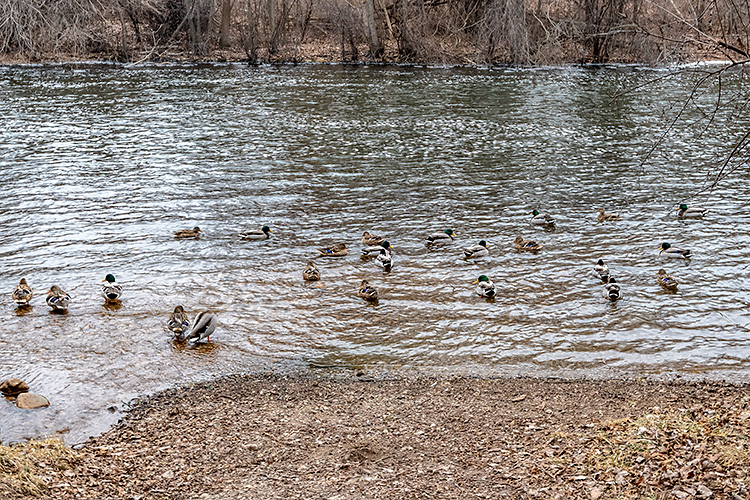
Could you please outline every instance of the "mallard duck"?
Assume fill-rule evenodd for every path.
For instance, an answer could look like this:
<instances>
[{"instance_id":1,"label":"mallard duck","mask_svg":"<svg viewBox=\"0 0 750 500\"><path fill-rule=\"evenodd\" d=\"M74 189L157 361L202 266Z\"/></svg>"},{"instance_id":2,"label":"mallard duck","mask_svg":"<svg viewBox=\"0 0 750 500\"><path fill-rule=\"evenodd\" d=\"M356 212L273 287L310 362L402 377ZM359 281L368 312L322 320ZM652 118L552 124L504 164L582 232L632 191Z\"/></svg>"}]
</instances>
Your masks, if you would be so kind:
<instances>
[{"instance_id":1,"label":"mallard duck","mask_svg":"<svg viewBox=\"0 0 750 500\"><path fill-rule=\"evenodd\" d=\"M493 282L485 275L480 275L478 279L472 283L477 285L476 289L476 293L482 297L491 298L495 296L496 292L496 288Z\"/></svg>"},{"instance_id":2,"label":"mallard duck","mask_svg":"<svg viewBox=\"0 0 750 500\"><path fill-rule=\"evenodd\" d=\"M384 240L384 238L376 235L370 234L369 232L365 231L363 234L361 242L364 245L369 246L373 246L380 245Z\"/></svg>"},{"instance_id":3,"label":"mallard duck","mask_svg":"<svg viewBox=\"0 0 750 500\"><path fill-rule=\"evenodd\" d=\"M514 241L514 245L517 250L521 251L536 252L542 249L544 246L533 241L523 239L520 235Z\"/></svg>"},{"instance_id":4,"label":"mallard duck","mask_svg":"<svg viewBox=\"0 0 750 500\"><path fill-rule=\"evenodd\" d=\"M488 255L488 249L487 244L485 240L480 240L478 244L467 247L466 246L463 250L466 258L471 258L480 257Z\"/></svg>"},{"instance_id":5,"label":"mallard duck","mask_svg":"<svg viewBox=\"0 0 750 500\"><path fill-rule=\"evenodd\" d=\"M609 299L611 301L617 301L620 297L620 287L616 281L614 277L610 277L607 284L605 284L604 294L605 298Z\"/></svg>"},{"instance_id":6,"label":"mallard duck","mask_svg":"<svg viewBox=\"0 0 750 500\"><path fill-rule=\"evenodd\" d=\"M326 256L332 257L347 256L347 251L345 243L336 243L329 246L318 249L318 251L321 255Z\"/></svg>"},{"instance_id":7,"label":"mallard duck","mask_svg":"<svg viewBox=\"0 0 750 500\"><path fill-rule=\"evenodd\" d=\"M448 243L454 241L456 234L452 229L447 229L441 233L434 233L428 236L426 240L428 244L437 243Z\"/></svg>"},{"instance_id":8,"label":"mallard duck","mask_svg":"<svg viewBox=\"0 0 750 500\"><path fill-rule=\"evenodd\" d=\"M533 216L530 220L531 225L551 226L555 224L554 218L549 215L540 213L536 210L534 210L529 214Z\"/></svg>"},{"instance_id":9,"label":"mallard duck","mask_svg":"<svg viewBox=\"0 0 750 500\"><path fill-rule=\"evenodd\" d=\"M209 311L202 311L196 316L193 328L186 338L187 341L195 343L205 340L210 341L210 336L216 329L218 322L216 315Z\"/></svg>"},{"instance_id":10,"label":"mallard duck","mask_svg":"<svg viewBox=\"0 0 750 500\"><path fill-rule=\"evenodd\" d=\"M605 283L609 282L610 273L609 269L602 259L599 259L595 265L593 269L595 274Z\"/></svg>"},{"instance_id":11,"label":"mallard duck","mask_svg":"<svg viewBox=\"0 0 750 500\"><path fill-rule=\"evenodd\" d=\"M168 329L180 337L183 337L190 327L190 322L188 316L181 305L178 305L170 315L167 325Z\"/></svg>"},{"instance_id":12,"label":"mallard duck","mask_svg":"<svg viewBox=\"0 0 750 500\"><path fill-rule=\"evenodd\" d=\"M383 254L392 252L392 247L388 241L383 241L377 245L367 247L362 249L363 257L376 257Z\"/></svg>"},{"instance_id":13,"label":"mallard duck","mask_svg":"<svg viewBox=\"0 0 750 500\"><path fill-rule=\"evenodd\" d=\"M358 296L368 301L374 302L378 300L378 293L375 288L370 286L368 280L362 280L358 292Z\"/></svg>"},{"instance_id":14,"label":"mallard duck","mask_svg":"<svg viewBox=\"0 0 750 500\"><path fill-rule=\"evenodd\" d=\"M670 244L671 243L663 242L659 248L660 249L659 256L662 257L674 258L689 259L692 257L691 251L672 247Z\"/></svg>"},{"instance_id":15,"label":"mallard duck","mask_svg":"<svg viewBox=\"0 0 750 500\"><path fill-rule=\"evenodd\" d=\"M699 218L704 216L707 210L702 208L694 207L689 207L685 204L679 204L678 218Z\"/></svg>"},{"instance_id":16,"label":"mallard duck","mask_svg":"<svg viewBox=\"0 0 750 500\"><path fill-rule=\"evenodd\" d=\"M71 299L69 295L65 292L57 285L53 285L50 289L47 294L46 299L47 304L51 307L53 311L66 311L68 308Z\"/></svg>"},{"instance_id":17,"label":"mallard duck","mask_svg":"<svg viewBox=\"0 0 750 500\"><path fill-rule=\"evenodd\" d=\"M21 278L19 284L17 285L12 293L12 297L15 303L19 306L24 306L28 305L33 296L33 292L27 283L26 278Z\"/></svg>"},{"instance_id":18,"label":"mallard duck","mask_svg":"<svg viewBox=\"0 0 750 500\"><path fill-rule=\"evenodd\" d=\"M670 275L663 269L659 269L657 273L657 281L660 286L667 290L672 291L677 291L678 287L678 282Z\"/></svg>"},{"instance_id":19,"label":"mallard duck","mask_svg":"<svg viewBox=\"0 0 750 500\"><path fill-rule=\"evenodd\" d=\"M202 232L197 225L192 229L185 229L177 231L173 234L177 238L198 238Z\"/></svg>"},{"instance_id":20,"label":"mallard duck","mask_svg":"<svg viewBox=\"0 0 750 500\"><path fill-rule=\"evenodd\" d=\"M302 274L304 280L309 281L316 281L320 280L321 274L319 270L312 262L308 262L308 263L304 270Z\"/></svg>"},{"instance_id":21,"label":"mallard duck","mask_svg":"<svg viewBox=\"0 0 750 500\"><path fill-rule=\"evenodd\" d=\"M113 302L117 301L120 297L122 293L122 287L116 281L114 275L110 274L107 274L101 285L101 290L102 294L107 302Z\"/></svg>"},{"instance_id":22,"label":"mallard duck","mask_svg":"<svg viewBox=\"0 0 750 500\"><path fill-rule=\"evenodd\" d=\"M240 235L242 240L264 240L270 238L270 233L273 232L268 226L264 226L259 230L251 230L244 233Z\"/></svg>"},{"instance_id":23,"label":"mallard duck","mask_svg":"<svg viewBox=\"0 0 750 500\"><path fill-rule=\"evenodd\" d=\"M599 222L610 221L618 221L622 219L621 215L611 213L607 213L603 208L598 209L598 214L597 218Z\"/></svg>"}]
</instances>

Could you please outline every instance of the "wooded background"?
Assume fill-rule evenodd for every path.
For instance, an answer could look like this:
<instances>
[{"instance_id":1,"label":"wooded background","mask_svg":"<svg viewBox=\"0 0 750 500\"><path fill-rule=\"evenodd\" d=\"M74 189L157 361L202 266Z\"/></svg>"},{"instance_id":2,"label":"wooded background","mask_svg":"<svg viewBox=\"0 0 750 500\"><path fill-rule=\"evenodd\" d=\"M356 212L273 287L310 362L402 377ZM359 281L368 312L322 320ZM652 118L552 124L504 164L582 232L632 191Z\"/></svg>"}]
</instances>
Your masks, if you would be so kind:
<instances>
[{"instance_id":1,"label":"wooded background","mask_svg":"<svg viewBox=\"0 0 750 500\"><path fill-rule=\"evenodd\" d=\"M749 11L747 0L267 0L0 0L0 53L9 59L46 60L62 57L89 57L129 61L183 58L212 59L245 59L251 62L344 61L411 62L449 64L512 64L516 65L621 62L660 64L712 58L747 59Z\"/></svg>"}]
</instances>

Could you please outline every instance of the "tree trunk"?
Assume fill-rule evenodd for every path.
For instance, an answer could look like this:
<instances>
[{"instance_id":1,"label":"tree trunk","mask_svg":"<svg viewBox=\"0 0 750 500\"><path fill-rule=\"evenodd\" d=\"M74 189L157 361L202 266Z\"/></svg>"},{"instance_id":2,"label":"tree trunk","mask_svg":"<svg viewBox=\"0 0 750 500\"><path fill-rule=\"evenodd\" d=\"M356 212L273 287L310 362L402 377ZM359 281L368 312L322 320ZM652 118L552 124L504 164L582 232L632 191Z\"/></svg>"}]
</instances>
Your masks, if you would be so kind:
<instances>
[{"instance_id":1,"label":"tree trunk","mask_svg":"<svg viewBox=\"0 0 750 500\"><path fill-rule=\"evenodd\" d=\"M250 64L257 64L257 51L254 33L255 25L252 0L247 0L247 36L245 44L245 50Z\"/></svg>"},{"instance_id":2,"label":"tree trunk","mask_svg":"<svg viewBox=\"0 0 750 500\"><path fill-rule=\"evenodd\" d=\"M220 47L226 48L231 46L231 38L230 34L231 20L232 0L223 0L221 15L220 38Z\"/></svg>"},{"instance_id":3,"label":"tree trunk","mask_svg":"<svg viewBox=\"0 0 750 500\"><path fill-rule=\"evenodd\" d=\"M373 0L364 0L364 22L370 49L370 57L377 59L382 55L383 49L379 41L375 23Z\"/></svg>"}]
</instances>

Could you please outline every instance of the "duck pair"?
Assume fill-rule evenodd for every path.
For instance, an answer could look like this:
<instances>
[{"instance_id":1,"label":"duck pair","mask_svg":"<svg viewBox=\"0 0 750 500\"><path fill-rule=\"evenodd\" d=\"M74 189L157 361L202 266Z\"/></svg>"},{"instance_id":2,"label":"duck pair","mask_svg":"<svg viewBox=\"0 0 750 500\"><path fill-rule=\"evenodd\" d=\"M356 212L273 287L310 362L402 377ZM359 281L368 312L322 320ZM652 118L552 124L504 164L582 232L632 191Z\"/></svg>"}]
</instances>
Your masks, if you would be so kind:
<instances>
[{"instance_id":1,"label":"duck pair","mask_svg":"<svg viewBox=\"0 0 750 500\"><path fill-rule=\"evenodd\" d=\"M263 226L260 230L251 230L239 235L242 240L249 240L251 241L268 239L273 231L267 226ZM176 239L194 239L198 238L204 232L197 226L191 229L187 229L179 230L173 233Z\"/></svg>"},{"instance_id":2,"label":"duck pair","mask_svg":"<svg viewBox=\"0 0 750 500\"><path fill-rule=\"evenodd\" d=\"M608 266L604 263L603 259L599 259L594 267L594 273L601 279L604 284L604 297L613 302L619 299L621 291L619 284L616 282L615 278L611 276Z\"/></svg>"},{"instance_id":3,"label":"duck pair","mask_svg":"<svg viewBox=\"0 0 750 500\"><path fill-rule=\"evenodd\" d=\"M190 321L187 314L182 306L178 305L170 315L167 324L167 328L174 333L177 339L195 343L201 342L205 340L210 342L210 336L215 330L218 324L218 320L215 314L209 311L203 311L198 314L195 319L193 328L187 333L190 328Z\"/></svg>"},{"instance_id":4,"label":"duck pair","mask_svg":"<svg viewBox=\"0 0 750 500\"><path fill-rule=\"evenodd\" d=\"M51 307L53 311L60 312L67 311L71 299L70 295L56 285L52 285L45 298L46 303ZM114 275L108 274L102 282L100 289L103 296L108 303L116 303L122 295L122 287L116 281ZM23 277L12 293L12 297L15 303L20 307L25 307L29 305L34 292Z\"/></svg>"}]
</instances>

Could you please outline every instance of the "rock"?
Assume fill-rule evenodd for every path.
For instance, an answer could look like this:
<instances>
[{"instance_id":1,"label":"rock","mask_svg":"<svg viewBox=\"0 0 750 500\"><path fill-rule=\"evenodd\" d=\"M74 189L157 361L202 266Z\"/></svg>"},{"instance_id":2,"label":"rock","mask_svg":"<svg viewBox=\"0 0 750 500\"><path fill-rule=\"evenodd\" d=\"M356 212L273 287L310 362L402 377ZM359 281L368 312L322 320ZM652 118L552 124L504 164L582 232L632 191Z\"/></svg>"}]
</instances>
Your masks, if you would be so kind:
<instances>
[{"instance_id":1,"label":"rock","mask_svg":"<svg viewBox=\"0 0 750 500\"><path fill-rule=\"evenodd\" d=\"M46 397L36 394L26 392L18 395L16 402L17 407L23 409L35 409L44 407L48 407L50 404Z\"/></svg>"},{"instance_id":2,"label":"rock","mask_svg":"<svg viewBox=\"0 0 750 500\"><path fill-rule=\"evenodd\" d=\"M29 391L29 386L23 381L17 378L10 378L0 383L0 392L7 396L12 396Z\"/></svg>"}]
</instances>

